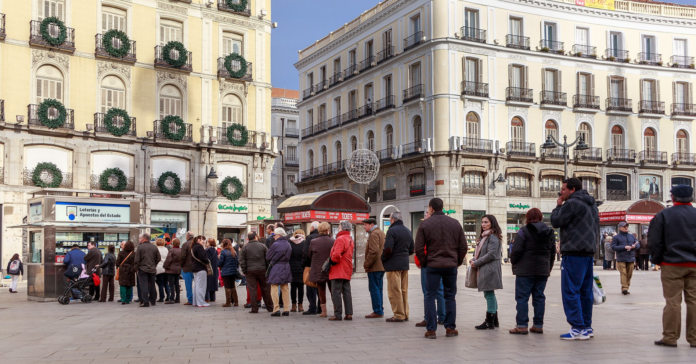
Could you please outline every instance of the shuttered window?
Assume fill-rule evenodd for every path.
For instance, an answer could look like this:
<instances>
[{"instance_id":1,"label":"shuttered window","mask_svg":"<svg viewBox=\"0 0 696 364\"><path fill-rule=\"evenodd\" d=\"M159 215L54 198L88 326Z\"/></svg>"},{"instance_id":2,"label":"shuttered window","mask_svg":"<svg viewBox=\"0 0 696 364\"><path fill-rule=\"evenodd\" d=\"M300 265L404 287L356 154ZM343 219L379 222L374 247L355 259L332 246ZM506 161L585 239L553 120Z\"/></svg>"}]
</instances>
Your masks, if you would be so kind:
<instances>
[{"instance_id":1,"label":"shuttered window","mask_svg":"<svg viewBox=\"0 0 696 364\"><path fill-rule=\"evenodd\" d=\"M114 29L126 32L126 12L120 9L104 6L102 9L102 32L105 33L110 30Z\"/></svg>"},{"instance_id":2,"label":"shuttered window","mask_svg":"<svg viewBox=\"0 0 696 364\"><path fill-rule=\"evenodd\" d=\"M183 34L183 26L181 23L165 19L161 19L160 24L160 45L164 46L171 41L175 41L182 42Z\"/></svg>"},{"instance_id":3,"label":"shuttered window","mask_svg":"<svg viewBox=\"0 0 696 364\"><path fill-rule=\"evenodd\" d=\"M241 102L237 96L231 95L227 95L223 100L222 113L221 126L225 128L229 127L232 124L243 124L243 111Z\"/></svg>"},{"instance_id":4,"label":"shuttered window","mask_svg":"<svg viewBox=\"0 0 696 364\"><path fill-rule=\"evenodd\" d=\"M38 8L39 12L38 17L39 22L48 17L55 17L61 20L61 21L65 21L65 4L64 0L38 0Z\"/></svg>"},{"instance_id":5,"label":"shuttered window","mask_svg":"<svg viewBox=\"0 0 696 364\"><path fill-rule=\"evenodd\" d=\"M63 80L62 75L58 69L52 66L42 66L37 72L36 85L36 104L40 103L47 99L55 99L61 102L64 102L63 95Z\"/></svg>"},{"instance_id":6,"label":"shuttered window","mask_svg":"<svg viewBox=\"0 0 696 364\"><path fill-rule=\"evenodd\" d=\"M109 76L102 81L101 90L101 112L106 113L112 108L126 109L125 100L125 87L122 81L118 78L114 76Z\"/></svg>"},{"instance_id":7,"label":"shuttered window","mask_svg":"<svg viewBox=\"0 0 696 364\"><path fill-rule=\"evenodd\" d=\"M180 91L174 86L169 85L164 87L161 93L159 102L160 114L161 119L169 115L175 115L179 116L183 118L182 111L182 97Z\"/></svg>"},{"instance_id":8,"label":"shuttered window","mask_svg":"<svg viewBox=\"0 0 696 364\"><path fill-rule=\"evenodd\" d=\"M233 53L241 55L243 54L243 37L239 35L233 33L225 32L223 35L223 57Z\"/></svg>"}]
</instances>

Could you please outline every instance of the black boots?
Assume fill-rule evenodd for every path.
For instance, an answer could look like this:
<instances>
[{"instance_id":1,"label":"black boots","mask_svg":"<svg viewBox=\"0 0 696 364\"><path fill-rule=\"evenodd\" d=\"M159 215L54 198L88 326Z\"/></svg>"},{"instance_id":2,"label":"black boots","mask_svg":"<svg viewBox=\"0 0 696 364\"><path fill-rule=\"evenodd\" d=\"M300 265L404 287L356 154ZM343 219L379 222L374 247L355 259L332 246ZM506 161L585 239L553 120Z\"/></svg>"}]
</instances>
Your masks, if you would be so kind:
<instances>
[{"instance_id":1,"label":"black boots","mask_svg":"<svg viewBox=\"0 0 696 364\"><path fill-rule=\"evenodd\" d=\"M494 315L493 313L494 319L494 327L497 328L499 327L498 315L497 311Z\"/></svg>"},{"instance_id":2,"label":"black boots","mask_svg":"<svg viewBox=\"0 0 696 364\"><path fill-rule=\"evenodd\" d=\"M495 322L495 314L490 313L486 311L486 316L485 320L481 325L477 326L475 326L475 329L480 330L491 329L492 331L495 327L494 320Z\"/></svg>"}]
</instances>

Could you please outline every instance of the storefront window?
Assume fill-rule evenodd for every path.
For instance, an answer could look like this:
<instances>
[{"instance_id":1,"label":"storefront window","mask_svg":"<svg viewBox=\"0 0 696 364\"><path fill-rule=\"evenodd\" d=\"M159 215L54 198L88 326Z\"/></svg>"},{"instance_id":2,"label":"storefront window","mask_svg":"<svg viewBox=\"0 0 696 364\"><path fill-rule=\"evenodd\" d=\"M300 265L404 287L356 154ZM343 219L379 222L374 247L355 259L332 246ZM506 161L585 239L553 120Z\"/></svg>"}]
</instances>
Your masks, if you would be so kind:
<instances>
[{"instance_id":1,"label":"storefront window","mask_svg":"<svg viewBox=\"0 0 696 364\"><path fill-rule=\"evenodd\" d=\"M416 234L420 224L424 218L425 214L421 211L419 212L412 212L411 215L411 220L412 234L415 242Z\"/></svg>"},{"instance_id":2,"label":"storefront window","mask_svg":"<svg viewBox=\"0 0 696 364\"><path fill-rule=\"evenodd\" d=\"M593 177L580 177L581 180L583 188L584 189L592 196L596 198L598 197L598 192L596 183L597 179Z\"/></svg>"},{"instance_id":3,"label":"storefront window","mask_svg":"<svg viewBox=\"0 0 696 364\"><path fill-rule=\"evenodd\" d=\"M625 201L630 199L629 186L628 176L624 175L612 174L607 174L607 186L606 184L607 191L607 200L621 201Z\"/></svg>"},{"instance_id":4,"label":"storefront window","mask_svg":"<svg viewBox=\"0 0 696 364\"><path fill-rule=\"evenodd\" d=\"M463 211L463 229L468 246L468 250L475 249L476 242L481 232L481 218L485 215L485 211Z\"/></svg>"},{"instance_id":5,"label":"storefront window","mask_svg":"<svg viewBox=\"0 0 696 364\"><path fill-rule=\"evenodd\" d=\"M671 180L671 185L672 187L676 186L681 185L693 186L693 182L691 178L685 177L673 177Z\"/></svg>"},{"instance_id":6,"label":"storefront window","mask_svg":"<svg viewBox=\"0 0 696 364\"><path fill-rule=\"evenodd\" d=\"M151 233L152 239L163 238L168 237L172 239L177 238L183 243L185 239L185 235L188 230L188 213L184 212L170 212L152 211L151 216L151 225L158 226L158 228L152 228Z\"/></svg>"},{"instance_id":7,"label":"storefront window","mask_svg":"<svg viewBox=\"0 0 696 364\"><path fill-rule=\"evenodd\" d=\"M41 232L30 232L30 263L42 263L43 241Z\"/></svg>"},{"instance_id":8,"label":"storefront window","mask_svg":"<svg viewBox=\"0 0 696 364\"><path fill-rule=\"evenodd\" d=\"M94 243L97 248L105 255L109 245L114 245L117 255L120 250L120 242L129 240L129 232L113 233L91 232L56 232L56 263L61 263L66 255L75 245L85 253L89 252L86 245L90 242Z\"/></svg>"}]
</instances>

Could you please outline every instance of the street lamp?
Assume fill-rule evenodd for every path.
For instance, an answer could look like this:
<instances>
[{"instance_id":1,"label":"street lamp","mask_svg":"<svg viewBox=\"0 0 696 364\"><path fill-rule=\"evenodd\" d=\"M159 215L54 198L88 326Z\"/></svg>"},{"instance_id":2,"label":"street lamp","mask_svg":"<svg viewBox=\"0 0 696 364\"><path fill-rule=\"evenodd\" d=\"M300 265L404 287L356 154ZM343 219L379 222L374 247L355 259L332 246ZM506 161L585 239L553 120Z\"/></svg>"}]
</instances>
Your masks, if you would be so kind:
<instances>
[{"instance_id":1,"label":"street lamp","mask_svg":"<svg viewBox=\"0 0 696 364\"><path fill-rule=\"evenodd\" d=\"M568 177L567 169L568 159L568 149L572 146L576 144L575 150L583 151L591 148L586 144L582 135L576 138L572 143L568 144L567 141L567 135L563 137L564 141L563 144L559 143L551 134L549 134L545 143L541 147L544 149L554 149L557 147L563 147L564 169L564 180Z\"/></svg>"},{"instance_id":2,"label":"street lamp","mask_svg":"<svg viewBox=\"0 0 696 364\"><path fill-rule=\"evenodd\" d=\"M207 213L209 208L212 203L216 200L217 196L215 193L214 195L207 206L205 211L204 211L203 232L204 234L205 232L205 226L207 218ZM211 169L206 177L206 181L208 180L212 180L213 182L219 178L214 169L214 167L211 167ZM207 183L206 185L206 192L207 190Z\"/></svg>"}]
</instances>

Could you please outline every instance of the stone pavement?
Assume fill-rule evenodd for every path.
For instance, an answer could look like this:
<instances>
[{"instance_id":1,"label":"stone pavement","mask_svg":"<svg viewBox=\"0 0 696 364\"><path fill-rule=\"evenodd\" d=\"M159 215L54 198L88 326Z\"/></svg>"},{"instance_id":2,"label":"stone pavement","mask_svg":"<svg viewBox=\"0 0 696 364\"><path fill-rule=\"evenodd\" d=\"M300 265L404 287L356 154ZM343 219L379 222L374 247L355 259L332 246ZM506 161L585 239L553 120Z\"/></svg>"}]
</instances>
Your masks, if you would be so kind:
<instances>
[{"instance_id":1,"label":"stone pavement","mask_svg":"<svg viewBox=\"0 0 696 364\"><path fill-rule=\"evenodd\" d=\"M0 297L0 363L172 363L377 363L381 364L398 363L619 363L696 362L696 352L681 338L677 349L655 347L652 342L661 338L661 314L663 303L658 272L635 272L630 296L621 296L618 271L598 271L608 296L607 303L595 307L594 320L595 338L584 342L559 341L558 335L569 330L562 311L558 265L553 273L546 290L547 304L544 335L511 336L507 331L515 325L514 279L508 265L504 265L504 290L498 291L500 330L475 331L472 327L481 323L485 315L485 301L481 293L463 287L464 269L460 270L457 320L459 337L447 339L440 325L437 340L423 339L424 329L413 327L422 317L423 303L418 269L411 270L409 291L411 320L405 323L387 323L383 320L369 320L362 318L371 311L366 279L352 280L355 317L353 322L330 322L325 319L293 313L288 317L271 317L266 313L252 315L242 308L221 308L219 303L209 308L159 304L151 308L139 308L133 304L126 306L115 303L72 303L65 307L55 303L27 302L24 287L11 296L4 287ZM388 317L392 314L387 300L384 307ZM239 287L240 297L245 287Z\"/></svg>"}]
</instances>

